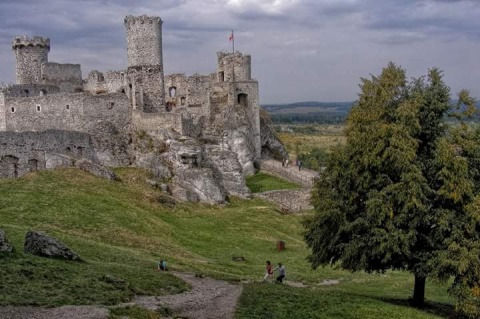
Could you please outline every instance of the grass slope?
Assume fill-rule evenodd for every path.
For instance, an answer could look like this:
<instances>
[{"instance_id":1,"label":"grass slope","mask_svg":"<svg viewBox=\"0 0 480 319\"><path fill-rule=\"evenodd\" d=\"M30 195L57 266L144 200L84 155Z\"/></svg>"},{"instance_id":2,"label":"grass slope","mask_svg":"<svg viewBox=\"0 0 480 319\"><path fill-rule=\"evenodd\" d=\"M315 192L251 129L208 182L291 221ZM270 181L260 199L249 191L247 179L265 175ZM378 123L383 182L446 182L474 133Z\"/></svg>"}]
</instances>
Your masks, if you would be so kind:
<instances>
[{"instance_id":1,"label":"grass slope","mask_svg":"<svg viewBox=\"0 0 480 319\"><path fill-rule=\"evenodd\" d=\"M292 189L296 189L300 187L299 185L285 180L269 174L264 172L259 172L246 178L247 187L254 193L269 191L274 190Z\"/></svg>"},{"instance_id":2,"label":"grass slope","mask_svg":"<svg viewBox=\"0 0 480 319\"><path fill-rule=\"evenodd\" d=\"M261 200L233 200L227 206L215 206L196 204L179 204L172 208L158 203L161 193L145 183L148 173L134 169L116 170L122 182L112 182L96 178L78 169L39 172L14 180L0 180L0 228L4 229L17 250L12 257L0 258L0 305L38 305L53 306L63 304L114 304L129 298L134 294L162 294L182 291L187 287L167 273L157 273L154 269L159 258L167 258L170 267L177 270L201 272L205 275L232 280L260 280L263 276L265 260L286 264L288 279L308 283L310 288L298 288L254 283L246 285L237 314L237 318L382 318L390 312L396 318L439 318L428 311L422 311L401 306L410 295L413 284L412 275L400 272L390 272L384 275L355 274L330 268L311 270L306 260L308 252L303 242L300 216L278 214L273 206ZM23 254L22 247L25 234L30 229L46 231L63 241L85 259L85 263L52 260ZM451 303L444 286L428 283L427 298L432 301L447 305ZM324 279L339 279L341 284L334 286L317 286ZM286 241L286 251L278 252L275 246L278 240ZM125 281L119 284L105 279L107 274ZM246 262L233 262L231 256L243 256ZM337 311L340 306L343 313Z\"/></svg>"}]
</instances>

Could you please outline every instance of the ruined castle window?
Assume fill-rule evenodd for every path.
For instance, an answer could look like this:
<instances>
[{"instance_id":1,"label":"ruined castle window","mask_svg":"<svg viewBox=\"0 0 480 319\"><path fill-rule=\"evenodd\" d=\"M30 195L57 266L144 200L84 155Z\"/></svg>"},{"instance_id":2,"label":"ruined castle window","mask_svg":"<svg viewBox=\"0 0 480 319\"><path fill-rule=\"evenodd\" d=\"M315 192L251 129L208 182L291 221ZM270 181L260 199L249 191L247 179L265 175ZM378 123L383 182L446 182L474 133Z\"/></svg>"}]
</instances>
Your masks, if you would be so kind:
<instances>
[{"instance_id":1,"label":"ruined castle window","mask_svg":"<svg viewBox=\"0 0 480 319\"><path fill-rule=\"evenodd\" d=\"M38 113L39 112L41 111L41 106L40 105L36 105L36 109Z\"/></svg>"},{"instance_id":2,"label":"ruined castle window","mask_svg":"<svg viewBox=\"0 0 480 319\"><path fill-rule=\"evenodd\" d=\"M121 81L123 84L124 80L124 73L122 72L120 73L121 77Z\"/></svg>"},{"instance_id":3,"label":"ruined castle window","mask_svg":"<svg viewBox=\"0 0 480 319\"><path fill-rule=\"evenodd\" d=\"M121 93L125 93L125 89L121 89Z\"/></svg>"},{"instance_id":4,"label":"ruined castle window","mask_svg":"<svg viewBox=\"0 0 480 319\"><path fill-rule=\"evenodd\" d=\"M168 91L169 91L169 96L173 98L174 97L175 97L176 92L176 88L177 87L173 86L171 87L170 87Z\"/></svg>"},{"instance_id":5,"label":"ruined castle window","mask_svg":"<svg viewBox=\"0 0 480 319\"><path fill-rule=\"evenodd\" d=\"M70 105L68 103L66 106L67 111L68 110L70 109Z\"/></svg>"},{"instance_id":6,"label":"ruined castle window","mask_svg":"<svg viewBox=\"0 0 480 319\"><path fill-rule=\"evenodd\" d=\"M186 98L185 97L181 97L180 101L181 103L181 105L185 105Z\"/></svg>"},{"instance_id":7,"label":"ruined castle window","mask_svg":"<svg viewBox=\"0 0 480 319\"><path fill-rule=\"evenodd\" d=\"M42 96L46 95L47 93L47 91L45 90L40 90L39 95Z\"/></svg>"},{"instance_id":8,"label":"ruined castle window","mask_svg":"<svg viewBox=\"0 0 480 319\"><path fill-rule=\"evenodd\" d=\"M70 147L66 147L66 152L69 153L71 152L71 148Z\"/></svg>"},{"instance_id":9,"label":"ruined castle window","mask_svg":"<svg viewBox=\"0 0 480 319\"><path fill-rule=\"evenodd\" d=\"M27 97L29 96L29 90L25 89L24 91L23 89L24 96Z\"/></svg>"},{"instance_id":10,"label":"ruined castle window","mask_svg":"<svg viewBox=\"0 0 480 319\"><path fill-rule=\"evenodd\" d=\"M83 156L83 147L79 146L77 148L77 155L79 156Z\"/></svg>"},{"instance_id":11,"label":"ruined castle window","mask_svg":"<svg viewBox=\"0 0 480 319\"><path fill-rule=\"evenodd\" d=\"M171 102L167 102L165 105L165 110L168 112L170 112L172 109L174 105L175 104Z\"/></svg>"},{"instance_id":12,"label":"ruined castle window","mask_svg":"<svg viewBox=\"0 0 480 319\"><path fill-rule=\"evenodd\" d=\"M15 108L13 106L11 109L11 113L15 113Z\"/></svg>"},{"instance_id":13,"label":"ruined castle window","mask_svg":"<svg viewBox=\"0 0 480 319\"><path fill-rule=\"evenodd\" d=\"M218 77L219 82L224 82L224 72L222 71L218 73L219 77L219 79Z\"/></svg>"},{"instance_id":14,"label":"ruined castle window","mask_svg":"<svg viewBox=\"0 0 480 319\"><path fill-rule=\"evenodd\" d=\"M114 107L115 103L112 101L111 101L107 103L107 107L108 109L112 109Z\"/></svg>"},{"instance_id":15,"label":"ruined castle window","mask_svg":"<svg viewBox=\"0 0 480 319\"><path fill-rule=\"evenodd\" d=\"M246 107L247 105L247 99L248 95L244 93L241 93L237 95L237 103Z\"/></svg>"}]
</instances>

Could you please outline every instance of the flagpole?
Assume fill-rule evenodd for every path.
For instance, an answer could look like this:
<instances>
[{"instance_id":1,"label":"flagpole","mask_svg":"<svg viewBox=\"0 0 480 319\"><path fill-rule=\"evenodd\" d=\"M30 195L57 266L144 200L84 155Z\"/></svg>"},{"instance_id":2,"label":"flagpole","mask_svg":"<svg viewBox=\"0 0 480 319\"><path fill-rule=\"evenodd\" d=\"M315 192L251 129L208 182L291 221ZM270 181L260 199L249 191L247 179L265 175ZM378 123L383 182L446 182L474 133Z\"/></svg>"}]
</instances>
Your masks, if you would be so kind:
<instances>
[{"instance_id":1,"label":"flagpole","mask_svg":"<svg viewBox=\"0 0 480 319\"><path fill-rule=\"evenodd\" d=\"M235 53L235 41L233 29L232 30L231 36L232 38L232 53Z\"/></svg>"}]
</instances>

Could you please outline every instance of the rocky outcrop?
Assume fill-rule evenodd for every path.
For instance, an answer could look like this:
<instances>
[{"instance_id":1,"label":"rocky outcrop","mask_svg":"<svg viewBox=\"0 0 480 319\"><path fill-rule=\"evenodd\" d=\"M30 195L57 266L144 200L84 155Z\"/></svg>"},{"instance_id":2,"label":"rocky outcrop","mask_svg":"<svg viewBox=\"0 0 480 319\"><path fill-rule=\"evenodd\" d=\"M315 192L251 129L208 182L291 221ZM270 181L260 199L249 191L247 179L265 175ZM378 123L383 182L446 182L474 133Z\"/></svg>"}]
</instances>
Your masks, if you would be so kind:
<instances>
[{"instance_id":1,"label":"rocky outcrop","mask_svg":"<svg viewBox=\"0 0 480 319\"><path fill-rule=\"evenodd\" d=\"M288 154L284 146L275 135L275 134L269 114L264 110L260 108L260 121L261 137L262 157L272 157L278 160L288 158Z\"/></svg>"},{"instance_id":2,"label":"rocky outcrop","mask_svg":"<svg viewBox=\"0 0 480 319\"><path fill-rule=\"evenodd\" d=\"M190 201L195 201L195 196L198 202L199 201L212 204L224 203L225 199L225 195L221 188L220 188L212 170L208 168L192 168L188 169L180 169L176 171L176 175L174 178L174 184L186 190L186 198ZM177 195L181 194L178 190ZM193 197L192 193L195 194Z\"/></svg>"},{"instance_id":3,"label":"rocky outcrop","mask_svg":"<svg viewBox=\"0 0 480 319\"><path fill-rule=\"evenodd\" d=\"M25 252L35 255L40 256L52 258L57 258L71 260L81 260L80 256L55 238L48 236L45 232L30 231L26 234L26 238L24 248Z\"/></svg>"},{"instance_id":4,"label":"rocky outcrop","mask_svg":"<svg viewBox=\"0 0 480 319\"><path fill-rule=\"evenodd\" d=\"M91 162L83 159L76 162L75 165L76 167L86 171L98 177L114 181L114 180L118 180L116 174L112 171L101 165L98 165Z\"/></svg>"},{"instance_id":5,"label":"rocky outcrop","mask_svg":"<svg viewBox=\"0 0 480 319\"><path fill-rule=\"evenodd\" d=\"M6 237L5 231L1 229L0 230L0 255L3 254L7 254L12 253L13 249L13 247L9 242Z\"/></svg>"}]
</instances>

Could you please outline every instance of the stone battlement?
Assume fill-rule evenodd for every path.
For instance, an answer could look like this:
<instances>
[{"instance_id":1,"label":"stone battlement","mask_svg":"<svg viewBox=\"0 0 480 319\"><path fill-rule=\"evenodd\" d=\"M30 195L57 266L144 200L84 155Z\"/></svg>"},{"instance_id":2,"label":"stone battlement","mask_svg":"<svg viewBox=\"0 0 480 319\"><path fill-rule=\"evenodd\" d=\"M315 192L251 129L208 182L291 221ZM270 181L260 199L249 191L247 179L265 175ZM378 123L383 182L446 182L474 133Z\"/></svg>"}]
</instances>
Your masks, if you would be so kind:
<instances>
[{"instance_id":1,"label":"stone battlement","mask_svg":"<svg viewBox=\"0 0 480 319\"><path fill-rule=\"evenodd\" d=\"M44 48L46 48L50 51L50 39L39 36L27 37L29 36L18 36L20 37L15 37L12 42L12 49L14 49L31 46L36 46Z\"/></svg>"},{"instance_id":2,"label":"stone battlement","mask_svg":"<svg viewBox=\"0 0 480 319\"><path fill-rule=\"evenodd\" d=\"M145 15L139 16L134 16L130 15L125 17L124 21L126 26L137 24L162 24L163 22L160 17L150 17Z\"/></svg>"}]
</instances>

